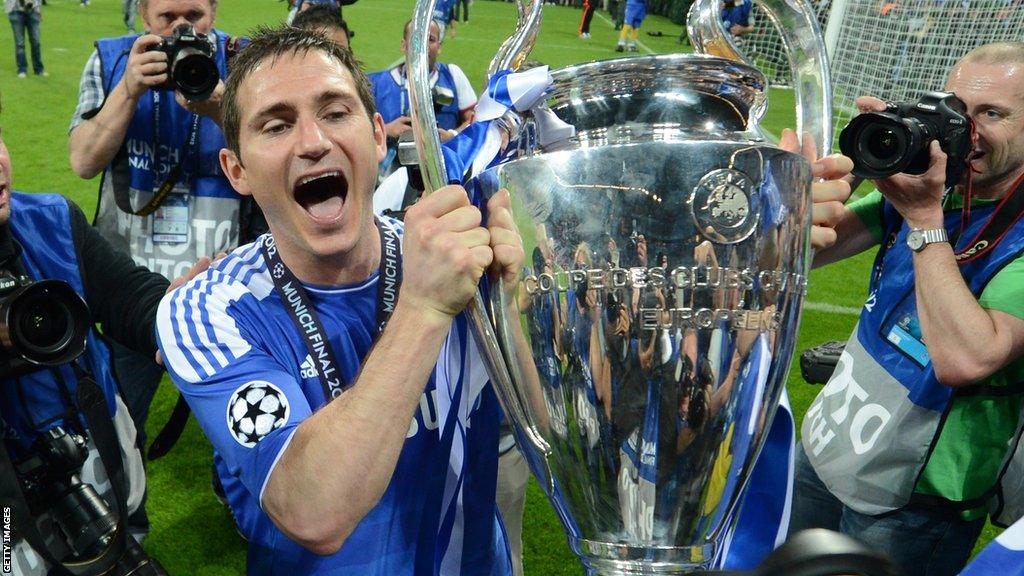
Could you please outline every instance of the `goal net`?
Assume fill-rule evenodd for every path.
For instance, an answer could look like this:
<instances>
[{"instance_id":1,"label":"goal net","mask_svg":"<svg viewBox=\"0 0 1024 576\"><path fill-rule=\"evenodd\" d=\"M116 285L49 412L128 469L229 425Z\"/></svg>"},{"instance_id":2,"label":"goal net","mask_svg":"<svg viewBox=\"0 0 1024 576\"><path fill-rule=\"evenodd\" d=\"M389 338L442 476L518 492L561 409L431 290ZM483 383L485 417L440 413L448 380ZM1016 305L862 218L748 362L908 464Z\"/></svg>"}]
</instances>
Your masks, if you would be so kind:
<instances>
[{"instance_id":1,"label":"goal net","mask_svg":"<svg viewBox=\"0 0 1024 576\"><path fill-rule=\"evenodd\" d=\"M856 112L854 100L859 95L874 95L887 100L902 101L916 98L926 90L941 90L952 65L971 49L991 42L1024 40L1024 0L820 0L816 5L818 19L826 38L831 64L836 134ZM752 16L755 32L744 36L742 49L768 77L773 86L788 86L790 81L788 66L778 33L760 7L755 5Z\"/></svg>"}]
</instances>

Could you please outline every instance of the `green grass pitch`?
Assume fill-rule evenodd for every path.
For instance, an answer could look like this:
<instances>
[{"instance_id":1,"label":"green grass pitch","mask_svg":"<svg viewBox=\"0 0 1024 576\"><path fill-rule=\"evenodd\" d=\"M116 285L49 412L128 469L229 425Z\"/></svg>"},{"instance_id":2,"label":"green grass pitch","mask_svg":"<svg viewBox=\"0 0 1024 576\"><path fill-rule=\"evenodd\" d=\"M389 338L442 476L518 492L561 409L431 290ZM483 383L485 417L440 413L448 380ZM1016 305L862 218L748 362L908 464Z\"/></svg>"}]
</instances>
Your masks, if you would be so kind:
<instances>
[{"instance_id":1,"label":"green grass pitch","mask_svg":"<svg viewBox=\"0 0 1024 576\"><path fill-rule=\"evenodd\" d=\"M95 208L98 179L87 182L76 177L68 166L67 129L75 106L81 72L95 39L123 34L120 0L95 0L84 9L77 0L48 0L42 23L43 59L50 77L17 78L10 29L0 25L0 92L3 108L0 124L13 160L14 185L18 190L59 192L73 198L90 215ZM153 529L144 547L174 575L231 575L244 573L245 545L235 531L229 513L215 500L210 489L210 447L193 419L178 446L166 457L148 465L150 488L148 507ZM865 294L870 257L866 255L811 274L809 292L797 349L848 335ZM577 37L580 10L546 5L541 36L532 57L555 67L615 57L616 34L605 12L596 13L589 41ZM515 4L478 0L471 6L471 23L459 27L445 42L441 59L460 64L478 90L483 86L486 67L502 40L512 31L515 21ZM369 71L382 69L401 57L399 44L402 26L412 13L413 0L364 0L344 11L356 34L351 47ZM531 481L524 520L524 561L527 575L582 575L581 566L569 550L559 522L536 484ZM240 36L257 25L282 22L286 9L283 2L272 0L220 0L218 28ZM683 49L675 42L682 28L662 17L650 16L641 30L641 52L669 53ZM771 90L771 108L763 123L773 134L793 123L793 97L789 91ZM166 420L177 394L166 378L151 410L148 433L151 439ZM800 419L818 389L801 381L795 364L788 385L795 413ZM996 532L989 527L983 539L987 542ZM661 31L662 37L645 34Z\"/></svg>"}]
</instances>

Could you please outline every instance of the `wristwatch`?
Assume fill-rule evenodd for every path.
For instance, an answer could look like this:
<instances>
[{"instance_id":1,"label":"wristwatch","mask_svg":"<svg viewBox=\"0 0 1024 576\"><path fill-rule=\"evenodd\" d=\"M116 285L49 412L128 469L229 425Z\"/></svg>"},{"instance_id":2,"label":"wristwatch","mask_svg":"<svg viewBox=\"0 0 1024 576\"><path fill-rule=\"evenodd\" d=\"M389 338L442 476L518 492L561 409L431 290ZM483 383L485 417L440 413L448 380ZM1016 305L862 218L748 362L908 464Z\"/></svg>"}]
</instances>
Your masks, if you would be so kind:
<instances>
[{"instance_id":1,"label":"wristwatch","mask_svg":"<svg viewBox=\"0 0 1024 576\"><path fill-rule=\"evenodd\" d=\"M942 228L936 228L934 229L911 229L906 236L906 242L908 247L915 252L921 252L927 245L942 242L948 242L948 236L946 230Z\"/></svg>"}]
</instances>

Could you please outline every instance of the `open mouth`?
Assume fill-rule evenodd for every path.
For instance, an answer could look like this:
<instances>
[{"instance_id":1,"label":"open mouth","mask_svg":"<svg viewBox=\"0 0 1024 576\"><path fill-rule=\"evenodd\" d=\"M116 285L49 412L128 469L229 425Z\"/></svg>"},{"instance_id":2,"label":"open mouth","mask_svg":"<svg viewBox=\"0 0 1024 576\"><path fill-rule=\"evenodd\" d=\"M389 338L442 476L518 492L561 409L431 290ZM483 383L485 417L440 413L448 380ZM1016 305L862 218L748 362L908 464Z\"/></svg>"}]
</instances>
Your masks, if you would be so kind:
<instances>
[{"instance_id":1,"label":"open mouth","mask_svg":"<svg viewBox=\"0 0 1024 576\"><path fill-rule=\"evenodd\" d=\"M314 220L323 221L334 221L341 216L347 196L348 184L341 172L335 171L301 179L294 189L294 197L299 204Z\"/></svg>"},{"instance_id":2,"label":"open mouth","mask_svg":"<svg viewBox=\"0 0 1024 576\"><path fill-rule=\"evenodd\" d=\"M979 149L975 149L969 156L969 161L971 161L979 159L986 155L985 151Z\"/></svg>"}]
</instances>

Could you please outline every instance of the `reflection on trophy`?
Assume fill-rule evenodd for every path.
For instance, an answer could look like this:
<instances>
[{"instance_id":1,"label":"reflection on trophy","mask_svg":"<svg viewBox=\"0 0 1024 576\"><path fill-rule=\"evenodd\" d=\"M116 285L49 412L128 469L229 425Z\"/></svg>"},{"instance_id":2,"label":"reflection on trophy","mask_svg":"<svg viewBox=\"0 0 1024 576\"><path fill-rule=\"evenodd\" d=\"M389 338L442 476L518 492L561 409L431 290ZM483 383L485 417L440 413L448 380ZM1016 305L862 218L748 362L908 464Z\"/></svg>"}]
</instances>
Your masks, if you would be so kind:
<instances>
[{"instance_id":1,"label":"reflection on trophy","mask_svg":"<svg viewBox=\"0 0 1024 576\"><path fill-rule=\"evenodd\" d=\"M690 14L691 38L702 54L634 57L577 65L551 72L552 82L543 110L509 114L507 159L477 176L485 196L508 188L527 254L527 266L517 286L492 285L470 310L492 374L527 460L562 521L570 544L590 574L675 574L715 567L736 520L736 505L782 394L795 341L809 267L810 167L803 158L768 145L756 124L765 108L765 77L742 61L719 24L719 0L697 0ZM798 129L828 151L831 131L828 77L823 45L812 9L802 0L763 0L764 7L785 34L797 88ZM491 71L520 68L532 46L540 23L541 1L520 1L520 26L495 58ZM414 93L426 90L425 56L415 34L426 29L432 1L417 4L410 63L415 123L433 126L429 100ZM438 145L421 127L417 142L424 174L437 176ZM552 114L575 130L552 138L547 117Z\"/></svg>"}]
</instances>

